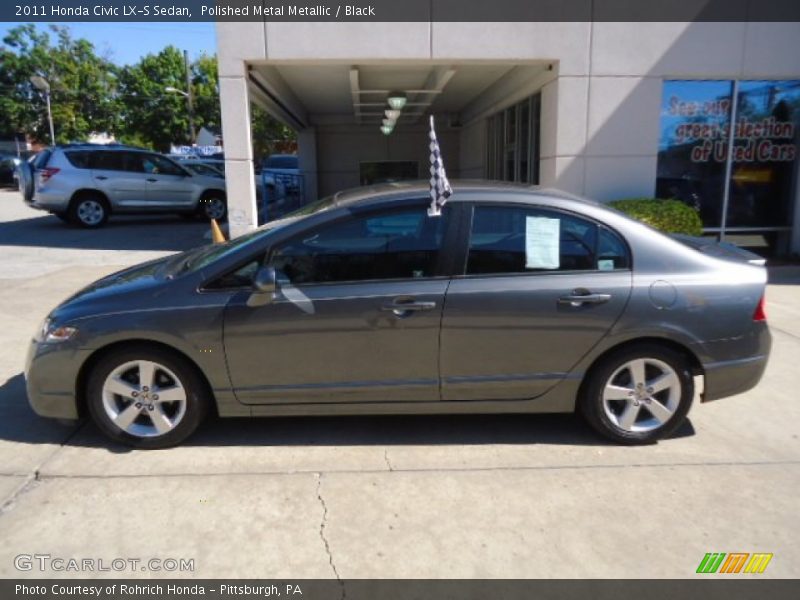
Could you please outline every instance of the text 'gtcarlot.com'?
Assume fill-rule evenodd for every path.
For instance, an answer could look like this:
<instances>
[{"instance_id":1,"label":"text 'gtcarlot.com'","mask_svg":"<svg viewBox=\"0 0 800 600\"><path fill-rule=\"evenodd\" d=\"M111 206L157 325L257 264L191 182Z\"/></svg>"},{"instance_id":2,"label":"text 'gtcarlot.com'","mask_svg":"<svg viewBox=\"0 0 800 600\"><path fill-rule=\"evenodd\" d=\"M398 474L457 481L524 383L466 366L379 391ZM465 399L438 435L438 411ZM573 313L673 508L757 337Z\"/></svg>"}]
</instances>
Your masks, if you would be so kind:
<instances>
[{"instance_id":1,"label":"text 'gtcarlot.com'","mask_svg":"<svg viewBox=\"0 0 800 600\"><path fill-rule=\"evenodd\" d=\"M49 554L19 554L14 559L14 567L20 571L85 572L140 572L144 571L163 572L194 572L195 568L194 559L177 558L124 558L118 557L110 559L80 557L55 557Z\"/></svg>"}]
</instances>

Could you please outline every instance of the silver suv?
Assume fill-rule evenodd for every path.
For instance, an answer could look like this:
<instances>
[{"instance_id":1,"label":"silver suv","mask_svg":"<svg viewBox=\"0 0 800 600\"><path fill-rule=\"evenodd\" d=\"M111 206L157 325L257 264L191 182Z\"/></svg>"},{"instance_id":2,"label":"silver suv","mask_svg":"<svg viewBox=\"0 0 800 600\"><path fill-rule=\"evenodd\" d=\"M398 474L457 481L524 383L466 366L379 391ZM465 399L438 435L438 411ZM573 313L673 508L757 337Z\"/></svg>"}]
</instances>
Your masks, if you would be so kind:
<instances>
[{"instance_id":1,"label":"silver suv","mask_svg":"<svg viewBox=\"0 0 800 600\"><path fill-rule=\"evenodd\" d=\"M192 173L172 160L160 154L126 146L67 145L43 150L31 160L19 166L20 186L25 202L31 207L49 212L68 222L87 228L95 228L103 225L111 214L174 213L190 216L199 215L208 218L223 219L227 211L225 184L224 179Z\"/></svg>"}]
</instances>

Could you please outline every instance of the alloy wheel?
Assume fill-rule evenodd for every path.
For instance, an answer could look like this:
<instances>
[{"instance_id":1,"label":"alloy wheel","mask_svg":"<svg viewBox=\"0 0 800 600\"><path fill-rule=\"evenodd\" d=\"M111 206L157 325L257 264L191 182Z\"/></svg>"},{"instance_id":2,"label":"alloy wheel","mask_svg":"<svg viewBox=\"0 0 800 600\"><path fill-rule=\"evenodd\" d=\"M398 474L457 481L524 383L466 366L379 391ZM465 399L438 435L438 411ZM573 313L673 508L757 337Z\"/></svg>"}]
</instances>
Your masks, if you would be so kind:
<instances>
[{"instance_id":1,"label":"alloy wheel","mask_svg":"<svg viewBox=\"0 0 800 600\"><path fill-rule=\"evenodd\" d=\"M603 410L613 425L627 432L651 432L665 425L672 417L678 409L682 392L680 378L674 369L666 362L653 358L639 358L626 362L616 369L608 379L602 391Z\"/></svg>"},{"instance_id":2,"label":"alloy wheel","mask_svg":"<svg viewBox=\"0 0 800 600\"><path fill-rule=\"evenodd\" d=\"M147 360L138 360L125 363L112 370L105 380L102 389L102 401L104 410L111 421L122 431L140 438L163 436L173 430L181 421L186 413L187 403L187 393L183 384L173 372L159 363Z\"/></svg>"},{"instance_id":3,"label":"alloy wheel","mask_svg":"<svg viewBox=\"0 0 800 600\"><path fill-rule=\"evenodd\" d=\"M225 201L217 196L204 200L204 208L206 216L210 219L221 219L225 214L226 208Z\"/></svg>"},{"instance_id":4,"label":"alloy wheel","mask_svg":"<svg viewBox=\"0 0 800 600\"><path fill-rule=\"evenodd\" d=\"M105 216L105 209L98 201L92 200L84 200L77 206L77 216L81 222L88 226L95 226L102 222Z\"/></svg>"}]
</instances>

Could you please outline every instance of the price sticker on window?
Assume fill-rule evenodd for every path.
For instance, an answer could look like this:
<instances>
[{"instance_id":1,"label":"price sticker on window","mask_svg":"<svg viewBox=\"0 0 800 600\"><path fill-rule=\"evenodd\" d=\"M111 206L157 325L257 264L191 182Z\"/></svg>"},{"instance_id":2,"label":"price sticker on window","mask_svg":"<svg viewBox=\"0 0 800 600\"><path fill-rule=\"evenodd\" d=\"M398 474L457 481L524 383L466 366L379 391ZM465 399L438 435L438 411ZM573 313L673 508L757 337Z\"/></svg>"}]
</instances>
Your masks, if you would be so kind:
<instances>
[{"instance_id":1,"label":"price sticker on window","mask_svg":"<svg viewBox=\"0 0 800 600\"><path fill-rule=\"evenodd\" d=\"M552 270L560 268L560 219L541 217L527 216L526 221L526 269L546 269Z\"/></svg>"}]
</instances>

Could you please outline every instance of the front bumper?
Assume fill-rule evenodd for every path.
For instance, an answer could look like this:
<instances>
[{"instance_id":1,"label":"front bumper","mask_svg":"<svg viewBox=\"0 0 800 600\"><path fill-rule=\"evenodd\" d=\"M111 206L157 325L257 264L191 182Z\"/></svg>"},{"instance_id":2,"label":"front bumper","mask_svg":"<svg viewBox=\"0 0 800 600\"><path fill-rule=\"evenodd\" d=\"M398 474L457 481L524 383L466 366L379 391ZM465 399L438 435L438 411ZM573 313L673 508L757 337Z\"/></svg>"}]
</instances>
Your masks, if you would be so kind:
<instances>
[{"instance_id":1,"label":"front bumper","mask_svg":"<svg viewBox=\"0 0 800 600\"><path fill-rule=\"evenodd\" d=\"M29 402L34 412L43 417L63 419L78 419L80 415L76 391L78 376L81 367L90 354L89 350L77 348L69 344L43 344L31 339L28 349L25 370L26 388Z\"/></svg>"}]
</instances>

